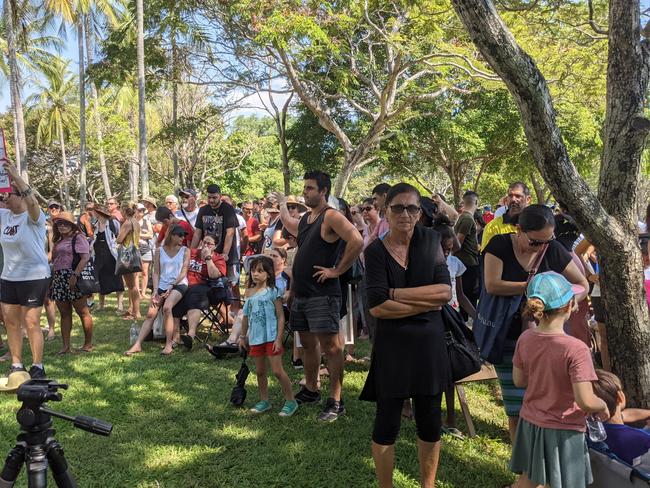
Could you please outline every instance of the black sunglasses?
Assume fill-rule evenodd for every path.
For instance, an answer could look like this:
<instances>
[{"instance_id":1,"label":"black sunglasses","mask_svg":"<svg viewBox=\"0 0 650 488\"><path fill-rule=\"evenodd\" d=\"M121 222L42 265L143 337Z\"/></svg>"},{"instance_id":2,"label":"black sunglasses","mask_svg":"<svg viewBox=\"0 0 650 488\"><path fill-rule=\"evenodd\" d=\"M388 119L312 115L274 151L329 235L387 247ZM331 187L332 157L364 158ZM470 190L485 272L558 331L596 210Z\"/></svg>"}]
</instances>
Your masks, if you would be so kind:
<instances>
[{"instance_id":1,"label":"black sunglasses","mask_svg":"<svg viewBox=\"0 0 650 488\"><path fill-rule=\"evenodd\" d=\"M288 204L287 207L288 210L293 210L298 209L298 206L294 204Z\"/></svg>"},{"instance_id":2,"label":"black sunglasses","mask_svg":"<svg viewBox=\"0 0 650 488\"><path fill-rule=\"evenodd\" d=\"M392 213L399 215L403 213L406 210L409 215L416 215L421 211L421 207L414 205L407 205L407 206L400 204L396 204L389 207Z\"/></svg>"},{"instance_id":3,"label":"black sunglasses","mask_svg":"<svg viewBox=\"0 0 650 488\"><path fill-rule=\"evenodd\" d=\"M366 207L361 207L361 211L364 212L369 212L375 209L374 208L373 206L364 206Z\"/></svg>"},{"instance_id":4,"label":"black sunglasses","mask_svg":"<svg viewBox=\"0 0 650 488\"><path fill-rule=\"evenodd\" d=\"M532 239L528 238L528 237L526 233L526 237L528 240L528 244L532 247L539 247L548 244L556 239L556 236L554 235L548 240L540 240Z\"/></svg>"}]
</instances>

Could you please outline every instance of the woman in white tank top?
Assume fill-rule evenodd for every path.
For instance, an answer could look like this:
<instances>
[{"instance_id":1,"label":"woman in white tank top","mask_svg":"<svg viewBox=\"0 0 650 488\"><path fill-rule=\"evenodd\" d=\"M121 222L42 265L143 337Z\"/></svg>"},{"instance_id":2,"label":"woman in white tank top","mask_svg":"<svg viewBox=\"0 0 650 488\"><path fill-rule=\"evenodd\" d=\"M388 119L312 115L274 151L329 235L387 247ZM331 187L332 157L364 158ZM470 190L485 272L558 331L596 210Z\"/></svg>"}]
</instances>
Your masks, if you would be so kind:
<instances>
[{"instance_id":1,"label":"woman in white tank top","mask_svg":"<svg viewBox=\"0 0 650 488\"><path fill-rule=\"evenodd\" d=\"M142 352L142 343L151 330L158 311L162 306L166 341L165 348L159 353L163 355L170 355L174 350L176 343L175 339L179 337L179 331L174 329L174 323L172 315L172 309L183 297L188 287L187 274L190 256L189 248L181 246L186 233L184 228L179 225L175 225L169 229L162 246L157 249L154 258L153 285L155 291L145 320L142 325L138 339L124 355L129 356Z\"/></svg>"}]
</instances>

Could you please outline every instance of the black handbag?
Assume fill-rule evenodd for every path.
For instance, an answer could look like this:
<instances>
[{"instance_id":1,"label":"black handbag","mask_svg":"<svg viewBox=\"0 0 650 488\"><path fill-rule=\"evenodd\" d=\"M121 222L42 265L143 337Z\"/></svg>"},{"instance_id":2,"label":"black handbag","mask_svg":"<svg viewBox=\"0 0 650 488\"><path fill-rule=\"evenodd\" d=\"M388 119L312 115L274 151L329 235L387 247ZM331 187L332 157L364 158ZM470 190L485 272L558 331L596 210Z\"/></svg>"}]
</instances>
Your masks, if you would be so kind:
<instances>
[{"instance_id":1,"label":"black handbag","mask_svg":"<svg viewBox=\"0 0 650 488\"><path fill-rule=\"evenodd\" d=\"M454 382L458 381L481 370L481 362L478 348L476 344L472 330L467 327L459 313L455 310L450 305L446 304L442 309L441 313L445 328L445 340L449 359L452 378Z\"/></svg>"},{"instance_id":2,"label":"black handbag","mask_svg":"<svg viewBox=\"0 0 650 488\"><path fill-rule=\"evenodd\" d=\"M94 265L94 261L91 255L87 263L81 272L76 284L76 286L83 295L90 295L94 293L98 293L100 290L100 284ZM76 252L76 241L79 234L76 234L73 239L72 246L73 256L72 269L75 270L81 259L80 255Z\"/></svg>"}]
</instances>

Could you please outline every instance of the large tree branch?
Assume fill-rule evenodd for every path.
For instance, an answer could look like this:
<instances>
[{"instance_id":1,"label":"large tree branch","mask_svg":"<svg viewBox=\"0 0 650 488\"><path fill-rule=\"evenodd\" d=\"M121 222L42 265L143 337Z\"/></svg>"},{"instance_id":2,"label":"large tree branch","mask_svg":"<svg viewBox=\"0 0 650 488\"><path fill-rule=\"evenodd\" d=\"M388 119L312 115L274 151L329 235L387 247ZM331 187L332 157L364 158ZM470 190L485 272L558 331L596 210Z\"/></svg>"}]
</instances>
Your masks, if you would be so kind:
<instances>
[{"instance_id":1,"label":"large tree branch","mask_svg":"<svg viewBox=\"0 0 650 488\"><path fill-rule=\"evenodd\" d=\"M346 152L351 152L354 148L348 136L330 114L328 110L322 106L321 102L313 96L309 94L302 83L290 58L284 49L278 47L277 53L286 70L290 82L295 92L303 103L308 107L317 118L321 126L333 134Z\"/></svg>"},{"instance_id":2,"label":"large tree branch","mask_svg":"<svg viewBox=\"0 0 650 488\"><path fill-rule=\"evenodd\" d=\"M587 226L591 230L599 229L598 234L589 236L595 241L605 242L612 232L622 232L622 228L605 210L598 199L578 173L569 156L556 121L556 115L546 81L530 56L520 48L498 14L491 0L452 0L455 9L482 55L505 83L515 99L520 111L529 146L539 170L552 189L554 195L566 203L579 221L592 224Z\"/></svg>"},{"instance_id":3,"label":"large tree branch","mask_svg":"<svg viewBox=\"0 0 650 488\"><path fill-rule=\"evenodd\" d=\"M608 30L602 28L596 23L594 19L594 15L593 0L587 0L588 5L589 17L589 24L595 33L603 35L607 35L609 34Z\"/></svg>"}]
</instances>

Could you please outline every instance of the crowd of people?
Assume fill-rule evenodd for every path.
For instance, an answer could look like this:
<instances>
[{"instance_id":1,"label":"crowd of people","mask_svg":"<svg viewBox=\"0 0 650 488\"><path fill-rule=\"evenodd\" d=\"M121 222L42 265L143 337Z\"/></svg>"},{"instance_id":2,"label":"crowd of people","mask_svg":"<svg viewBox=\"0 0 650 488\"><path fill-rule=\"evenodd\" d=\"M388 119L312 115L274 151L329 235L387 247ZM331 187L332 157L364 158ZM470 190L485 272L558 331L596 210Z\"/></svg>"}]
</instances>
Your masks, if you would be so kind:
<instances>
[{"instance_id":1,"label":"crowd of people","mask_svg":"<svg viewBox=\"0 0 650 488\"><path fill-rule=\"evenodd\" d=\"M346 414L344 376L346 361L356 361L353 340L370 338L372 354L361 399L377 403L371 443L379 487L392 487L395 444L403 417L415 420L422 487L434 487L442 433L464 438L455 422L453 384L445 337L449 313L473 330L482 358L496 367L513 447L511 470L521 475L515 486L582 487L592 481L585 437L585 416L590 415L605 422L611 449L628 463L650 450L650 434L629 424L650 426L650 411L626 408L621 382L611 373L607 345L607 326L600 298L597 249L586 240L564 205L532 204L527 184L514 181L493 214L491 206L479 207L479 195L468 190L457 209L439 194L424 196L410 183L378 184L356 205L331 195L331 177L320 171L306 172L301 198L274 192L259 200L236 203L215 184L207 185L204 201L194 188L167 196L161 206L151 197L121 205L117 199L87 203L77 219L58 202L49 202L46 217L32 190L10 163L5 163L12 180L12 191L3 195L0 222L3 257L0 296L9 352L0 359L10 362L9 374L25 372L22 356L23 335L27 336L32 353L31 378L44 378L43 341L55 338L56 309L59 313L62 354L72 353L71 336L73 311L83 326L85 354L93 351L93 310L106 308L106 296L116 293L118 313L127 321L141 321L141 301L148 301L148 310L127 356L141 353L156 319L161 315L166 342L160 355L172 355L180 344L190 350L198 339L198 326L209 304L209 291L217 285L227 290L231 306L218 311L230 335L218 346L245 349L255 360L259 398L250 411L258 415L273 409L267 378L267 364L280 384L284 401L278 415L290 418L304 405L321 404L318 421L331 422ZM291 366L305 370L299 391L294 393L283 364L285 330L292 336ZM638 223L647 288L650 292L649 228L650 205L644 222ZM91 264L100 284L94 293L85 291L80 282ZM49 325L45 339L39 324L44 307ZM322 399L321 375L329 375L328 393ZM441 403L444 394L448 413L443 423Z\"/></svg>"}]
</instances>

